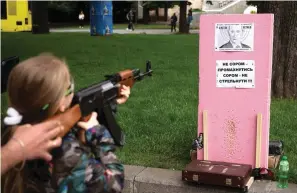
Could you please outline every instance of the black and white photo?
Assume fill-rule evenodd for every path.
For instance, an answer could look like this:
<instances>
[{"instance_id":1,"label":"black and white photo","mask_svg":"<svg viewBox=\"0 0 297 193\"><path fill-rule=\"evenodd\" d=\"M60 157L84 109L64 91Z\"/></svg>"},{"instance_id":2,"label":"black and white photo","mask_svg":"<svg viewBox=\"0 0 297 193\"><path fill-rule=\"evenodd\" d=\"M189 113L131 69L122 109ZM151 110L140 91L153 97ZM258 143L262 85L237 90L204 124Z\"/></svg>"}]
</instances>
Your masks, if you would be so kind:
<instances>
[{"instance_id":1,"label":"black and white photo","mask_svg":"<svg viewBox=\"0 0 297 193\"><path fill-rule=\"evenodd\" d=\"M216 23L215 26L215 50L218 51L253 51L254 43L254 24L252 23Z\"/></svg>"}]
</instances>

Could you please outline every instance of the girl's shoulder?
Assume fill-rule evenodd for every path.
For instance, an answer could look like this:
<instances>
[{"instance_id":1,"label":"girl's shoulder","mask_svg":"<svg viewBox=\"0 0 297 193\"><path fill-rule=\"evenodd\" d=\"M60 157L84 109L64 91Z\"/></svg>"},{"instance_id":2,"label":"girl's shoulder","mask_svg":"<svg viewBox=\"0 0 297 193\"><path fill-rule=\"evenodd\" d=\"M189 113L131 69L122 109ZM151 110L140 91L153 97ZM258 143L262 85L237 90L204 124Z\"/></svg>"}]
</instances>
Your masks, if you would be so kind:
<instances>
[{"instance_id":1,"label":"girl's shoulder","mask_svg":"<svg viewBox=\"0 0 297 193\"><path fill-rule=\"evenodd\" d=\"M84 165L84 162L88 159L91 154L91 148L85 145L81 142L79 140L76 136L76 135L72 133L68 133L63 139L62 141L62 145L58 148L55 149L53 153L54 155L53 162L52 162L56 169L55 171L57 175L58 174L69 173L72 169L80 165Z\"/></svg>"},{"instance_id":2,"label":"girl's shoulder","mask_svg":"<svg viewBox=\"0 0 297 193\"><path fill-rule=\"evenodd\" d=\"M67 155L78 154L76 155L80 156L84 153L88 153L87 154L90 152L90 148L89 148L82 143L78 138L77 133L78 133L78 129L77 127L73 127L70 132L69 132L63 137L62 141L62 145L58 148L55 149L54 152L56 158L61 159L61 158L66 156Z\"/></svg>"}]
</instances>

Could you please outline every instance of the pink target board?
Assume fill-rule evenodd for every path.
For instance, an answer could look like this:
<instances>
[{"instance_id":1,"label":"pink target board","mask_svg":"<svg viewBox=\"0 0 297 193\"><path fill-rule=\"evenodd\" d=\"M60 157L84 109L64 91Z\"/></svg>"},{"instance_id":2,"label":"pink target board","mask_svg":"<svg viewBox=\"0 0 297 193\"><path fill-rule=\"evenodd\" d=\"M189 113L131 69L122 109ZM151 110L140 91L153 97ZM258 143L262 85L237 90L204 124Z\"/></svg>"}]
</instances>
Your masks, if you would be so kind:
<instances>
[{"instance_id":1,"label":"pink target board","mask_svg":"<svg viewBox=\"0 0 297 193\"><path fill-rule=\"evenodd\" d=\"M220 161L243 164L250 164L254 167L268 167L269 132L270 122L270 106L272 62L273 40L273 27L274 19L273 14L246 14L218 15L209 14L200 16L200 25L199 68L199 96L198 119L198 136L203 136L203 148L198 150L197 159L202 160Z\"/></svg>"}]
</instances>

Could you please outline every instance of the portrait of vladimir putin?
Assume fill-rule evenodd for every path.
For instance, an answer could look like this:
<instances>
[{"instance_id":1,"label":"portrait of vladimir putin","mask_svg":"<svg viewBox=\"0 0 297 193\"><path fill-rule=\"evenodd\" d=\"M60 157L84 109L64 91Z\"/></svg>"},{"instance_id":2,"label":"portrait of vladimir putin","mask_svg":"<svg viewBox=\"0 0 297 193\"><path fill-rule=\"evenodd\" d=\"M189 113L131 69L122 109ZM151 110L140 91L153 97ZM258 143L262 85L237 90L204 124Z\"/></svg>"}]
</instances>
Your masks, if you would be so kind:
<instances>
[{"instance_id":1,"label":"portrait of vladimir putin","mask_svg":"<svg viewBox=\"0 0 297 193\"><path fill-rule=\"evenodd\" d=\"M241 25L229 25L227 31L229 37L229 41L221 46L219 47L222 48L249 48L251 47L247 45L242 43L243 33L244 35L244 30L243 30Z\"/></svg>"}]
</instances>

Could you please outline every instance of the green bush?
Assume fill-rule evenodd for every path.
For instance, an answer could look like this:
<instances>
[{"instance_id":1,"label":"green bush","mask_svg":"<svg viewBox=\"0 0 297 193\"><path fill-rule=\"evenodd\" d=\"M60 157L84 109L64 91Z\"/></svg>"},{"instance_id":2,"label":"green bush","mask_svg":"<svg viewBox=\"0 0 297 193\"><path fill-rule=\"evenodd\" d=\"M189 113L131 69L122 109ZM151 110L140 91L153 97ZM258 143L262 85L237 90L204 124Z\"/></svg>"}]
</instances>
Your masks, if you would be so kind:
<instances>
[{"instance_id":1,"label":"green bush","mask_svg":"<svg viewBox=\"0 0 297 193\"><path fill-rule=\"evenodd\" d=\"M192 12L204 12L202 10L197 8L198 9L192 9Z\"/></svg>"}]
</instances>

